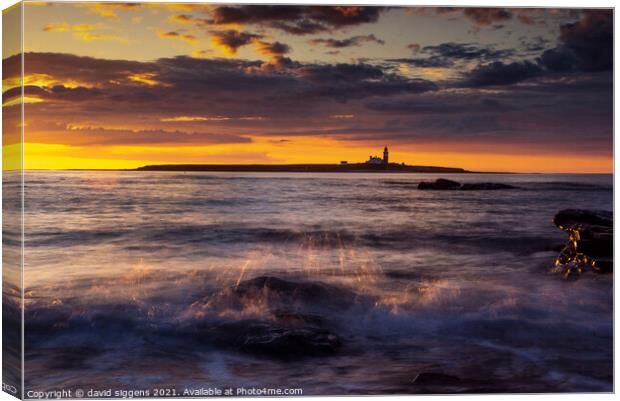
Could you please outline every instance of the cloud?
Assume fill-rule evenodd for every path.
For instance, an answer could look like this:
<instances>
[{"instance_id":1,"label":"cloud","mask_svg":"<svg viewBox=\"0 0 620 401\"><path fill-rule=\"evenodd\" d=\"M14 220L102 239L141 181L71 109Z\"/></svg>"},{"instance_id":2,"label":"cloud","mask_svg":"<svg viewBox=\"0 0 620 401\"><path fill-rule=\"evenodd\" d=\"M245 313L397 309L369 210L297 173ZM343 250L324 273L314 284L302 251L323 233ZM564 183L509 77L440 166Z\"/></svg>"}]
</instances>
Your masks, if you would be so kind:
<instances>
[{"instance_id":1,"label":"cloud","mask_svg":"<svg viewBox=\"0 0 620 401\"><path fill-rule=\"evenodd\" d=\"M465 86L477 87L510 85L541 75L543 71L538 65L530 61L522 61L509 63L497 62L479 66L467 73L465 81L463 82Z\"/></svg>"},{"instance_id":2,"label":"cloud","mask_svg":"<svg viewBox=\"0 0 620 401\"><path fill-rule=\"evenodd\" d=\"M236 135L208 133L202 132L190 132L178 130L110 128L87 126L72 124L58 124L38 129L30 136L29 140L35 143L57 143L76 146L117 145L202 145L225 144L250 143L250 138Z\"/></svg>"},{"instance_id":3,"label":"cloud","mask_svg":"<svg viewBox=\"0 0 620 401\"><path fill-rule=\"evenodd\" d=\"M462 9L464 16L471 20L476 26L483 27L490 26L496 23L505 21L511 19L513 15L512 12L507 9L499 8L483 8L470 7Z\"/></svg>"},{"instance_id":4,"label":"cloud","mask_svg":"<svg viewBox=\"0 0 620 401\"><path fill-rule=\"evenodd\" d=\"M417 43L412 43L408 45L407 44L407 48L411 50L414 54L418 53L421 49L421 45Z\"/></svg>"},{"instance_id":5,"label":"cloud","mask_svg":"<svg viewBox=\"0 0 620 401\"><path fill-rule=\"evenodd\" d=\"M120 36L103 33L92 33L96 30L104 30L105 26L98 24L95 25L91 24L80 24L72 25L65 22L59 22L55 23L49 23L44 26L43 31L48 32L72 32L75 38L86 41L112 41L122 43L129 43L128 39Z\"/></svg>"},{"instance_id":6,"label":"cloud","mask_svg":"<svg viewBox=\"0 0 620 401\"><path fill-rule=\"evenodd\" d=\"M585 71L598 71L611 70L613 66L613 14L612 10L585 10L582 19L574 23L565 24L560 27L560 41L575 54L578 67Z\"/></svg>"},{"instance_id":7,"label":"cloud","mask_svg":"<svg viewBox=\"0 0 620 401\"><path fill-rule=\"evenodd\" d=\"M313 45L323 45L330 48L341 48L355 46L360 46L365 43L374 43L384 45L385 41L378 39L373 33L368 35L359 35L344 39L339 40L331 38L327 39L323 38L313 39L309 43Z\"/></svg>"},{"instance_id":8,"label":"cloud","mask_svg":"<svg viewBox=\"0 0 620 401\"><path fill-rule=\"evenodd\" d=\"M189 23L195 22L194 18L188 15L184 14L179 14L181 15L173 15L169 17L170 21L172 22L188 24Z\"/></svg>"},{"instance_id":9,"label":"cloud","mask_svg":"<svg viewBox=\"0 0 620 401\"><path fill-rule=\"evenodd\" d=\"M233 30L227 30L223 31L211 31L211 40L214 47L222 49L225 54L233 55L237 53L238 49L249 44L253 43L254 40L261 39L262 35L255 34Z\"/></svg>"},{"instance_id":10,"label":"cloud","mask_svg":"<svg viewBox=\"0 0 620 401\"><path fill-rule=\"evenodd\" d=\"M476 60L481 62L501 60L514 54L513 50L506 49L498 50L491 46L482 46L469 43L460 43L448 42L437 45L421 47L418 45L412 48L416 53L427 55L426 57L387 59L387 62L411 65L420 68L448 68L453 67L458 63Z\"/></svg>"},{"instance_id":11,"label":"cloud","mask_svg":"<svg viewBox=\"0 0 620 401\"><path fill-rule=\"evenodd\" d=\"M211 12L211 18L208 22L215 25L237 24L244 25L258 25L273 28L297 35L313 34L340 28L378 21L379 15L386 9L381 7L344 6L292 6L270 5L240 5L238 6L217 6Z\"/></svg>"},{"instance_id":12,"label":"cloud","mask_svg":"<svg viewBox=\"0 0 620 401\"><path fill-rule=\"evenodd\" d=\"M434 46L427 46L422 49L422 52L438 57L455 60L494 60L507 57L513 54L513 50L497 50L490 46L480 46L469 43L459 43L449 42Z\"/></svg>"},{"instance_id":13,"label":"cloud","mask_svg":"<svg viewBox=\"0 0 620 401\"><path fill-rule=\"evenodd\" d=\"M286 44L280 42L276 42L270 43L258 40L255 40L254 43L256 47L258 52L268 57L273 58L279 57L290 52L291 48Z\"/></svg>"},{"instance_id":14,"label":"cloud","mask_svg":"<svg viewBox=\"0 0 620 401\"><path fill-rule=\"evenodd\" d=\"M167 32L161 32L157 35L162 38L173 39L177 39L185 41L193 44L198 42L198 40L196 36L190 34L186 34L181 32L175 31L169 31Z\"/></svg>"},{"instance_id":15,"label":"cloud","mask_svg":"<svg viewBox=\"0 0 620 401\"><path fill-rule=\"evenodd\" d=\"M108 18L117 19L118 17L116 10L124 9L129 10L138 8L143 5L139 3L104 3L100 2L98 3L94 3L83 5L89 8L89 12L104 17Z\"/></svg>"},{"instance_id":16,"label":"cloud","mask_svg":"<svg viewBox=\"0 0 620 401\"><path fill-rule=\"evenodd\" d=\"M120 36L114 35L94 33L87 31L78 31L74 33L74 37L78 38L85 41L111 41L121 43L128 43L128 39Z\"/></svg>"},{"instance_id":17,"label":"cloud","mask_svg":"<svg viewBox=\"0 0 620 401\"><path fill-rule=\"evenodd\" d=\"M557 73L610 71L613 67L613 14L611 10L585 10L578 21L560 25L559 45L543 52L534 60L515 61L510 63L498 62L483 64L464 74L465 78L461 85L475 87L509 85L533 78L551 76ZM539 40L541 47L544 42Z\"/></svg>"},{"instance_id":18,"label":"cloud","mask_svg":"<svg viewBox=\"0 0 620 401\"><path fill-rule=\"evenodd\" d=\"M48 32L66 32L71 30L71 25L65 22L59 22L57 23L49 23L44 26L43 31Z\"/></svg>"},{"instance_id":19,"label":"cloud","mask_svg":"<svg viewBox=\"0 0 620 401\"><path fill-rule=\"evenodd\" d=\"M591 72L612 70L613 66L613 12L609 10L585 10L580 20L560 26L559 45L542 53L538 62L547 69L554 72L577 71Z\"/></svg>"},{"instance_id":20,"label":"cloud","mask_svg":"<svg viewBox=\"0 0 620 401\"><path fill-rule=\"evenodd\" d=\"M177 117L206 117L204 111L209 110L209 116L229 116L231 126L260 120L256 116L273 121L274 125L289 119L306 118L313 115L353 114L349 112L339 113L337 105L360 102L364 99L420 93L437 90L437 85L427 80L406 78L369 64L359 63L352 64L302 63L280 56L269 62L210 58L174 57L145 62L100 59L53 53L26 53L26 75L46 74L47 78L34 83L27 93L42 100L38 110L52 120L74 116L90 116L92 124L107 115L113 115L120 121L135 121L139 124L164 118L173 119ZM8 78L19 75L19 59L10 57L2 63ZM281 52L287 49L280 44L270 42L269 49ZM200 124L199 118L192 121L168 121L169 124ZM156 115L163 110L167 111L165 115Z\"/></svg>"},{"instance_id":21,"label":"cloud","mask_svg":"<svg viewBox=\"0 0 620 401\"><path fill-rule=\"evenodd\" d=\"M552 71L558 72L571 71L576 67L576 59L574 53L567 48L563 47L556 47L558 48L549 49L543 52L539 59L539 63L546 68Z\"/></svg>"}]
</instances>

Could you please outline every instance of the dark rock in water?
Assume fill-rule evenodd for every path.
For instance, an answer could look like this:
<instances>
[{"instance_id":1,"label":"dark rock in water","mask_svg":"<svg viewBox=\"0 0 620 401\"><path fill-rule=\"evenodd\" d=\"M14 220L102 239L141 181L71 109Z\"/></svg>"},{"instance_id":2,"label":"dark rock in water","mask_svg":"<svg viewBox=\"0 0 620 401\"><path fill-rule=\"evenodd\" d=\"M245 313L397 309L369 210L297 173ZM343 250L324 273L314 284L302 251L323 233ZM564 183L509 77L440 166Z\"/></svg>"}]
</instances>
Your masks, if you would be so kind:
<instances>
[{"instance_id":1,"label":"dark rock in water","mask_svg":"<svg viewBox=\"0 0 620 401\"><path fill-rule=\"evenodd\" d=\"M498 190L511 189L515 189L516 187L511 185L500 183L464 183L460 189L463 190Z\"/></svg>"},{"instance_id":2,"label":"dark rock in water","mask_svg":"<svg viewBox=\"0 0 620 401\"><path fill-rule=\"evenodd\" d=\"M450 180L441 178L431 182L420 182L417 189L426 190L455 190L460 188L461 184L455 181Z\"/></svg>"},{"instance_id":3,"label":"dark rock in water","mask_svg":"<svg viewBox=\"0 0 620 401\"><path fill-rule=\"evenodd\" d=\"M589 270L593 270L600 273L613 272L613 213L608 211L596 210L565 209L556 214L553 221L556 226L570 235L568 241L556 259L555 264L557 270L562 272L567 279L578 277L582 273Z\"/></svg>"},{"instance_id":4,"label":"dark rock in water","mask_svg":"<svg viewBox=\"0 0 620 401\"><path fill-rule=\"evenodd\" d=\"M288 305L301 303L312 306L335 308L346 308L352 305L356 298L356 294L349 290L338 286L320 282L296 281L291 281L271 276L262 276L241 282L240 284L231 288L233 294L244 297L251 296L258 294L275 297L282 305Z\"/></svg>"},{"instance_id":5,"label":"dark rock in water","mask_svg":"<svg viewBox=\"0 0 620 401\"><path fill-rule=\"evenodd\" d=\"M565 209L556 214L553 220L554 224L563 230L566 227L586 224L613 228L613 212L602 210Z\"/></svg>"},{"instance_id":6,"label":"dark rock in water","mask_svg":"<svg viewBox=\"0 0 620 401\"><path fill-rule=\"evenodd\" d=\"M431 385L435 386L442 385L455 385L462 384L462 380L458 377L441 373L431 372L421 372L414 378L413 383L419 385Z\"/></svg>"},{"instance_id":7,"label":"dark rock in water","mask_svg":"<svg viewBox=\"0 0 620 401\"><path fill-rule=\"evenodd\" d=\"M494 190L514 189L518 188L508 184L487 182L488 183L467 183L461 184L455 181L440 178L433 182L420 182L417 189L426 190L463 190L467 191L480 190Z\"/></svg>"},{"instance_id":8,"label":"dark rock in water","mask_svg":"<svg viewBox=\"0 0 620 401\"><path fill-rule=\"evenodd\" d=\"M262 354L277 358L286 358L304 356L320 356L333 355L339 350L341 343L339 337L329 331L313 328L300 328L296 329L280 328L270 329L263 333L247 335L241 347L242 351L250 353Z\"/></svg>"},{"instance_id":9,"label":"dark rock in water","mask_svg":"<svg viewBox=\"0 0 620 401\"><path fill-rule=\"evenodd\" d=\"M232 349L251 354L258 354L270 357L284 359L294 357L315 357L332 355L338 352L342 343L340 337L316 323L281 321L262 321L247 319L233 322L219 323L201 323L194 332L194 339L201 344L215 346L219 349Z\"/></svg>"}]
</instances>

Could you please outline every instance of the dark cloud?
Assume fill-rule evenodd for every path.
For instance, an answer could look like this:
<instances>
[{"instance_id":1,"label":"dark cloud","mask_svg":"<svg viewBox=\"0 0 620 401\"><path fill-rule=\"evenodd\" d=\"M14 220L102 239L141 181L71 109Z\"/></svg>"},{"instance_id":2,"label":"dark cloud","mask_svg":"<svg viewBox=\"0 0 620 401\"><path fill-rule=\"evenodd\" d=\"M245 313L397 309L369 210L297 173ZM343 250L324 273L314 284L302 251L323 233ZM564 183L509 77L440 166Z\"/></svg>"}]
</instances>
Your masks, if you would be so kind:
<instances>
[{"instance_id":1,"label":"dark cloud","mask_svg":"<svg viewBox=\"0 0 620 401\"><path fill-rule=\"evenodd\" d=\"M137 145L190 145L250 143L251 139L246 137L235 135L198 132L188 132L177 130L148 129L142 130L113 129L98 127L76 127L60 125L41 127L31 134L30 140L46 143L58 143L82 146L111 145L126 145L130 144Z\"/></svg>"},{"instance_id":2,"label":"dark cloud","mask_svg":"<svg viewBox=\"0 0 620 401\"><path fill-rule=\"evenodd\" d=\"M438 57L429 57L425 58L406 58L390 59L384 60L388 63L408 64L416 67L423 68L446 68L451 67L455 64L452 60L444 58Z\"/></svg>"},{"instance_id":3,"label":"dark cloud","mask_svg":"<svg viewBox=\"0 0 620 401\"><path fill-rule=\"evenodd\" d=\"M250 109L253 115L284 118L304 118L323 109L333 108L335 103L358 102L364 99L420 93L436 90L437 86L430 81L419 79L408 79L375 66L363 63L347 64L299 63L281 55L289 49L285 44L264 42L265 47L277 56L270 62L224 59L201 59L186 57L165 58L150 62L132 62L107 60L58 54L27 53L25 57L29 73L41 73L49 75L58 84L28 88L26 93L45 101L28 105L30 111L35 109L53 119L62 114L71 120L83 118L97 120L98 116L113 115L131 120L138 119L143 124L158 123L158 117L154 116L163 112L179 116L203 116L207 110L210 115L230 116L237 126ZM191 125L199 126L205 122L195 121ZM10 64L10 60L5 60L5 65ZM71 85L62 85L69 80Z\"/></svg>"},{"instance_id":4,"label":"dark cloud","mask_svg":"<svg viewBox=\"0 0 620 401\"><path fill-rule=\"evenodd\" d=\"M587 10L580 21L573 23L562 25L560 39L568 49L572 50L576 56L578 67L586 71L600 71L613 69L613 14L612 10Z\"/></svg>"},{"instance_id":5,"label":"dark cloud","mask_svg":"<svg viewBox=\"0 0 620 401\"><path fill-rule=\"evenodd\" d=\"M471 87L498 86L515 84L530 78L536 77L541 75L543 71L538 65L530 61L526 61L507 63L497 61L492 63L479 66L467 73L463 85Z\"/></svg>"},{"instance_id":6,"label":"dark cloud","mask_svg":"<svg viewBox=\"0 0 620 401\"><path fill-rule=\"evenodd\" d=\"M613 10L584 10L581 19L575 22L564 24L560 26L559 46L544 52L541 56L539 62L546 68L552 71L564 71L577 70L589 72L612 70L613 66Z\"/></svg>"},{"instance_id":7,"label":"dark cloud","mask_svg":"<svg viewBox=\"0 0 620 401\"><path fill-rule=\"evenodd\" d=\"M224 31L210 31L211 39L216 46L221 46L225 48L234 55L239 48L247 45L258 39L263 37L260 35L232 30L226 30Z\"/></svg>"},{"instance_id":8,"label":"dark cloud","mask_svg":"<svg viewBox=\"0 0 620 401\"><path fill-rule=\"evenodd\" d=\"M456 60L471 60L475 59L484 60L495 60L507 57L513 54L513 50L497 50L490 46L485 47L467 43L457 43L449 42L434 46L427 46L422 49L422 53L427 53L433 56Z\"/></svg>"},{"instance_id":9,"label":"dark cloud","mask_svg":"<svg viewBox=\"0 0 620 401\"><path fill-rule=\"evenodd\" d=\"M211 11L212 18L209 23L219 25L235 23L240 24L254 24L281 30L297 35L312 34L325 31L377 21L380 14L384 11L384 7L340 6L295 6L265 5L241 5L237 6L218 6Z\"/></svg>"},{"instance_id":10,"label":"dark cloud","mask_svg":"<svg viewBox=\"0 0 620 401\"><path fill-rule=\"evenodd\" d=\"M314 39L310 41L311 44L316 45L323 45L327 47L334 48L341 48L355 46L359 46L365 43L374 43L383 45L386 42L380 39L378 39L374 34L367 35L360 35L340 40L331 38L327 39L323 38Z\"/></svg>"},{"instance_id":11,"label":"dark cloud","mask_svg":"<svg viewBox=\"0 0 620 401\"><path fill-rule=\"evenodd\" d=\"M296 71L304 80L319 85L311 93L315 95L331 97L340 100L372 96L387 96L408 93L420 93L437 89L436 85L430 81L418 79L406 79L394 74L388 73L379 67L361 63L357 64L309 65L300 67Z\"/></svg>"},{"instance_id":12,"label":"dark cloud","mask_svg":"<svg viewBox=\"0 0 620 401\"><path fill-rule=\"evenodd\" d=\"M272 43L261 41L256 41L255 44L259 52L264 55L273 58L281 56L290 52L291 48L286 44L277 41Z\"/></svg>"},{"instance_id":13,"label":"dark cloud","mask_svg":"<svg viewBox=\"0 0 620 401\"><path fill-rule=\"evenodd\" d=\"M197 42L197 37L193 35L175 31L169 31L167 32L163 32L159 33L159 37L163 38L172 39L178 39L193 43L193 42Z\"/></svg>"},{"instance_id":14,"label":"dark cloud","mask_svg":"<svg viewBox=\"0 0 620 401\"><path fill-rule=\"evenodd\" d=\"M378 111L385 113L400 114L442 114L465 113L480 113L506 111L515 109L495 99L484 98L480 100L472 99L458 99L450 101L444 98L438 99L428 99L424 100L411 99L398 99L394 100L388 99L372 101L365 105L368 109Z\"/></svg>"},{"instance_id":15,"label":"dark cloud","mask_svg":"<svg viewBox=\"0 0 620 401\"><path fill-rule=\"evenodd\" d=\"M547 50L543 52L539 59L539 63L546 68L552 71L558 72L571 71L575 69L576 65L576 59L574 53L567 48L563 47L558 47L556 48Z\"/></svg>"},{"instance_id":16,"label":"dark cloud","mask_svg":"<svg viewBox=\"0 0 620 401\"><path fill-rule=\"evenodd\" d=\"M463 16L471 22L477 30L484 27L491 27L513 18L513 13L518 9L494 8L466 7L422 7L419 12L422 13L426 13L433 12L438 15L442 15L451 18Z\"/></svg>"},{"instance_id":17,"label":"dark cloud","mask_svg":"<svg viewBox=\"0 0 620 401\"><path fill-rule=\"evenodd\" d=\"M527 52L539 52L545 50L549 42L549 40L541 36L537 36L533 38L531 38L524 36L519 37L519 42L523 50Z\"/></svg>"},{"instance_id":18,"label":"dark cloud","mask_svg":"<svg viewBox=\"0 0 620 401\"><path fill-rule=\"evenodd\" d=\"M90 57L83 57L69 54L57 53L24 53L29 63L24 65L24 73L28 75L33 74L46 74L67 80L78 79L94 84L104 84L127 77L127 71L137 74L157 73L160 69L155 63L131 61L125 60L95 59ZM21 62L18 54L3 60L3 74L5 78L18 77L21 73Z\"/></svg>"},{"instance_id":19,"label":"dark cloud","mask_svg":"<svg viewBox=\"0 0 620 401\"><path fill-rule=\"evenodd\" d=\"M508 49L498 50L489 46L481 46L469 43L457 43L449 42L433 46L417 47L417 53L429 55L426 57L390 59L386 61L409 64L421 68L447 68L455 66L456 63L469 60L492 61L500 60L508 57L514 54L514 51Z\"/></svg>"},{"instance_id":20,"label":"dark cloud","mask_svg":"<svg viewBox=\"0 0 620 401\"><path fill-rule=\"evenodd\" d=\"M511 19L513 15L512 12L507 9L499 8L477 8L474 7L470 8L464 8L463 14L477 25L482 27L487 26L493 25L493 24Z\"/></svg>"}]
</instances>

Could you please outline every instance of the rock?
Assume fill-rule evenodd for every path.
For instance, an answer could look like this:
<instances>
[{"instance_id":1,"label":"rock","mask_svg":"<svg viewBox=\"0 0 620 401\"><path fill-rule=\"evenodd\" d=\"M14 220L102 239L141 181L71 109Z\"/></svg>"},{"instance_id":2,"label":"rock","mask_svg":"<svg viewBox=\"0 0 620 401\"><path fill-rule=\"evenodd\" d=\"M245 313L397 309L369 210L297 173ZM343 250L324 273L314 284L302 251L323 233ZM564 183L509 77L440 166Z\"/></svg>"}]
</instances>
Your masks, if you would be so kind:
<instances>
[{"instance_id":1,"label":"rock","mask_svg":"<svg viewBox=\"0 0 620 401\"><path fill-rule=\"evenodd\" d=\"M425 385L423 386L431 385L435 386L440 385L457 385L462 383L461 379L455 376L445 374L441 373L431 372L421 372L414 378L413 383L419 385Z\"/></svg>"},{"instance_id":2,"label":"rock","mask_svg":"<svg viewBox=\"0 0 620 401\"><path fill-rule=\"evenodd\" d=\"M594 225L613 228L613 212L602 210L565 209L556 214L553 220L554 224L564 231L564 227L574 226L578 224L583 225L583 224Z\"/></svg>"},{"instance_id":3,"label":"rock","mask_svg":"<svg viewBox=\"0 0 620 401\"><path fill-rule=\"evenodd\" d=\"M467 191L478 190L496 190L514 189L518 188L508 184L487 182L483 183L467 183L461 184L455 181L440 178L433 182L420 182L417 189L426 190L463 190Z\"/></svg>"},{"instance_id":4,"label":"rock","mask_svg":"<svg viewBox=\"0 0 620 401\"><path fill-rule=\"evenodd\" d=\"M218 349L229 349L246 353L262 355L275 358L310 357L333 355L339 351L342 343L341 338L323 326L323 321L313 321L313 317L303 316L295 316L300 320L290 321L291 314L287 313L287 317L283 319L269 320L243 319L232 322L203 321L190 328L192 337L198 344L206 346L214 346Z\"/></svg>"},{"instance_id":5,"label":"rock","mask_svg":"<svg viewBox=\"0 0 620 401\"><path fill-rule=\"evenodd\" d=\"M274 305L280 304L287 306L298 304L315 307L338 308L336 309L348 308L355 302L356 294L346 288L321 282L299 281L291 281L272 276L260 276L255 278L241 282L240 284L231 288L232 293L238 297L255 297L259 295L272 300L269 304Z\"/></svg>"},{"instance_id":6,"label":"rock","mask_svg":"<svg viewBox=\"0 0 620 401\"><path fill-rule=\"evenodd\" d=\"M334 334L326 330L311 328L272 328L263 333L247 335L241 347L242 351L250 353L262 354L278 358L286 358L304 356L323 356L336 354L341 345L340 338Z\"/></svg>"},{"instance_id":7,"label":"rock","mask_svg":"<svg viewBox=\"0 0 620 401\"><path fill-rule=\"evenodd\" d=\"M557 271L561 271L566 279L577 278L581 273L591 270L601 273L613 272L613 213L608 211L594 210L566 209L557 213L553 220L556 226L569 234L568 241L556 259L555 264Z\"/></svg>"},{"instance_id":8,"label":"rock","mask_svg":"<svg viewBox=\"0 0 620 401\"><path fill-rule=\"evenodd\" d=\"M440 178L432 182L420 182L417 189L426 190L455 190L460 188L461 184L455 181L451 180Z\"/></svg>"},{"instance_id":9,"label":"rock","mask_svg":"<svg viewBox=\"0 0 620 401\"><path fill-rule=\"evenodd\" d=\"M511 185L500 183L463 183L460 189L463 190L497 190L512 189L516 189L517 187Z\"/></svg>"}]
</instances>

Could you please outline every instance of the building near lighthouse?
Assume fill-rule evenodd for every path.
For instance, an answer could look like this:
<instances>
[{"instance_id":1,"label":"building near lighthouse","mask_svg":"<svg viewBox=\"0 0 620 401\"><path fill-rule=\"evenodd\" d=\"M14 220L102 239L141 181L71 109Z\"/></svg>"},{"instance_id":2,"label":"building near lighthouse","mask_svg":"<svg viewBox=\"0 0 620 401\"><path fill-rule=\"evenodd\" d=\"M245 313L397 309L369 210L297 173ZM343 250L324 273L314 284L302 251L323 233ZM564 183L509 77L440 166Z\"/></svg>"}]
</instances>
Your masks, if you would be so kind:
<instances>
[{"instance_id":1,"label":"building near lighthouse","mask_svg":"<svg viewBox=\"0 0 620 401\"><path fill-rule=\"evenodd\" d=\"M369 158L366 162L366 164L379 165L388 165L389 163L389 153L388 148L386 145L383 152L383 158L382 158L378 156L369 156Z\"/></svg>"}]
</instances>

